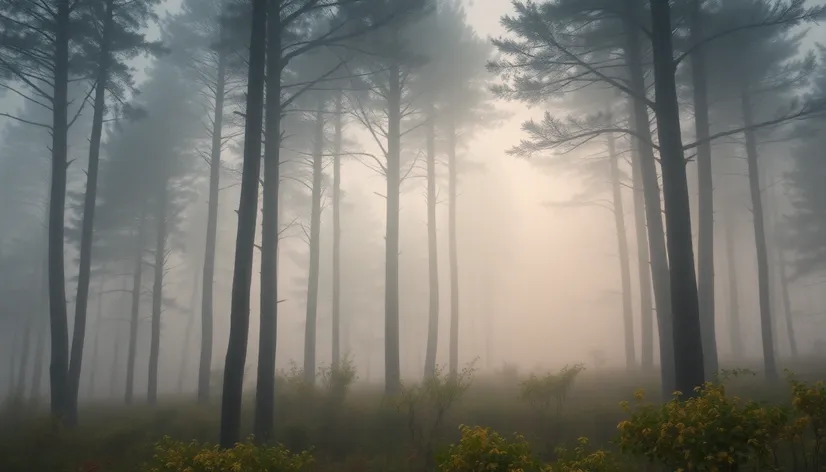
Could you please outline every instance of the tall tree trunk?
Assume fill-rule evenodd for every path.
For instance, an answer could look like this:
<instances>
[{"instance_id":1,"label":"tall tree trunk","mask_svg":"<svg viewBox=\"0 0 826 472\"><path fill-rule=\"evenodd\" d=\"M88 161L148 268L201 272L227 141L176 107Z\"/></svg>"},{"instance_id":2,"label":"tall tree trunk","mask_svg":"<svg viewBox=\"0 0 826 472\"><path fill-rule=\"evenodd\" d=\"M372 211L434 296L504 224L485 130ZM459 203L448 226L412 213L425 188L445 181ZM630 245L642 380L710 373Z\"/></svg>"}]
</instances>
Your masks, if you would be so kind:
<instances>
[{"instance_id":1,"label":"tall tree trunk","mask_svg":"<svg viewBox=\"0 0 826 472\"><path fill-rule=\"evenodd\" d=\"M696 280L686 168L682 143L672 44L671 8L668 0L651 0L652 37L656 99L656 111L663 178L663 192L665 208L673 322L672 337L673 335L676 389L685 396L695 395L694 388L702 385L705 379L697 284Z\"/></svg>"},{"instance_id":2,"label":"tall tree trunk","mask_svg":"<svg viewBox=\"0 0 826 472\"><path fill-rule=\"evenodd\" d=\"M343 92L339 90L336 94L335 105L333 155L333 227L332 296L332 363L334 367L340 366L341 360L341 238L341 159L343 112Z\"/></svg>"},{"instance_id":3,"label":"tall tree trunk","mask_svg":"<svg viewBox=\"0 0 826 472\"><path fill-rule=\"evenodd\" d=\"M114 352L110 369L110 384L109 388L110 392L110 398L114 399L116 395L119 361L119 353L120 343L119 336L115 336L114 344L113 346Z\"/></svg>"},{"instance_id":4,"label":"tall tree trunk","mask_svg":"<svg viewBox=\"0 0 826 472\"><path fill-rule=\"evenodd\" d=\"M698 295L700 310L704 358L704 369L707 380L712 380L719 370L715 323L714 224L713 183L711 145L708 139L710 132L705 48L700 45L703 39L703 24L701 0L694 0L691 21L691 42L697 45L691 55L694 110L696 137L700 144L697 149L697 155L699 198L698 278Z\"/></svg>"},{"instance_id":5,"label":"tall tree trunk","mask_svg":"<svg viewBox=\"0 0 826 472\"><path fill-rule=\"evenodd\" d=\"M640 292L641 344L641 366L644 371L652 371L654 366L653 317L651 270L646 222L644 194L640 164L639 140L631 139L632 152L631 156L634 214L635 237L637 248L637 266Z\"/></svg>"},{"instance_id":6,"label":"tall tree trunk","mask_svg":"<svg viewBox=\"0 0 826 472\"><path fill-rule=\"evenodd\" d=\"M324 122L324 101L320 99L315 115L312 164L312 181L311 214L309 247L310 251L307 295L304 354L304 370L305 380L311 384L315 383L316 371L317 311L318 301L320 253L321 202L323 178Z\"/></svg>"},{"instance_id":7,"label":"tall tree trunk","mask_svg":"<svg viewBox=\"0 0 826 472\"><path fill-rule=\"evenodd\" d=\"M161 316L163 308L163 288L166 257L167 222L169 174L163 176L158 193L158 206L156 210L156 217L157 229L155 249L154 274L151 325L151 337L150 344L147 398L147 403L154 406L157 402L158 378L161 326Z\"/></svg>"},{"instance_id":8,"label":"tall tree trunk","mask_svg":"<svg viewBox=\"0 0 826 472\"><path fill-rule=\"evenodd\" d=\"M25 393L26 377L28 370L28 363L32 330L34 322L34 314L28 313L21 342L20 351L20 359L17 371L18 375L16 383L16 389L14 393L15 399L22 401Z\"/></svg>"},{"instance_id":9,"label":"tall tree trunk","mask_svg":"<svg viewBox=\"0 0 826 472\"><path fill-rule=\"evenodd\" d=\"M451 113L447 127L448 154L449 192L448 203L449 207L448 212L449 265L451 300L451 306L449 352L449 373L452 377L458 374L459 342L459 291L458 268L457 229L456 228L458 183L457 183L456 138L455 118Z\"/></svg>"},{"instance_id":10,"label":"tall tree trunk","mask_svg":"<svg viewBox=\"0 0 826 472\"><path fill-rule=\"evenodd\" d=\"M17 391L17 387L16 382L17 378L16 365L16 358L19 341L19 334L15 332L9 345L8 362L8 380L7 401L13 401Z\"/></svg>"},{"instance_id":11,"label":"tall tree trunk","mask_svg":"<svg viewBox=\"0 0 826 472\"><path fill-rule=\"evenodd\" d=\"M114 0L105 0L105 17L99 56L93 112L92 128L90 140L86 190L84 200L79 261L79 270L75 308L74 327L72 335L71 355L68 374L70 401L68 415L69 424L77 424L77 406L87 321L87 313L91 268L93 238L100 150L105 106L106 87L108 82L110 54L109 46L114 14Z\"/></svg>"},{"instance_id":12,"label":"tall tree trunk","mask_svg":"<svg viewBox=\"0 0 826 472\"><path fill-rule=\"evenodd\" d=\"M71 8L69 0L57 0L55 21L54 82L52 105L53 116L51 149L52 157L49 214L49 298L51 345L50 383L51 415L65 420L71 399L68 379L69 357L68 322L66 299L64 255L65 205L67 185L68 149L68 99L70 22Z\"/></svg>"},{"instance_id":13,"label":"tall tree trunk","mask_svg":"<svg viewBox=\"0 0 826 472\"><path fill-rule=\"evenodd\" d=\"M780 225L780 219L778 197L774 187L772 187L772 195L773 203L771 206L771 218L770 227L774 228L772 242L775 254L782 302L783 306L785 324L792 360L798 360L799 354L795 333L789 288L790 282L787 270L787 262L782 244L781 238L777 229Z\"/></svg>"},{"instance_id":14,"label":"tall tree trunk","mask_svg":"<svg viewBox=\"0 0 826 472\"><path fill-rule=\"evenodd\" d=\"M46 339L48 332L48 320L45 316L45 311L38 314L43 318L38 324L34 360L33 358L32 380L30 396L30 401L33 403L39 402L41 395L41 386L43 374L42 370L44 362L46 343Z\"/></svg>"},{"instance_id":15,"label":"tall tree trunk","mask_svg":"<svg viewBox=\"0 0 826 472\"><path fill-rule=\"evenodd\" d=\"M399 237L400 215L400 197L401 111L401 101L402 93L400 65L394 62L389 69L389 84L387 98L388 120L386 182L387 186L386 205L385 304L385 389L387 394L391 395L399 392L401 386L400 363L399 300Z\"/></svg>"},{"instance_id":16,"label":"tall tree trunk","mask_svg":"<svg viewBox=\"0 0 826 472\"><path fill-rule=\"evenodd\" d=\"M126 404L131 404L133 399L134 383L137 343L137 337L139 326L140 303L142 292L143 254L145 249L146 243L145 239L146 235L147 213L146 207L144 207L141 212L136 238L136 248L132 285L130 316L130 326L127 357L126 381L124 398Z\"/></svg>"},{"instance_id":17,"label":"tall tree trunk","mask_svg":"<svg viewBox=\"0 0 826 472\"><path fill-rule=\"evenodd\" d=\"M196 314L196 306L198 295L199 280L196 272L193 279L193 284L189 306L189 311L182 345L181 362L179 372L177 390L180 396L183 392L186 375L189 369L189 363L191 336L194 326ZM203 282L203 278L199 281ZM202 267L200 272L203 272Z\"/></svg>"},{"instance_id":18,"label":"tall tree trunk","mask_svg":"<svg viewBox=\"0 0 826 472\"><path fill-rule=\"evenodd\" d=\"M96 314L94 326L94 331L93 346L90 365L90 372L87 391L90 398L94 397L95 380L98 361L98 356L99 338L102 320L102 291L104 284L102 279L98 286Z\"/></svg>"},{"instance_id":19,"label":"tall tree trunk","mask_svg":"<svg viewBox=\"0 0 826 472\"><path fill-rule=\"evenodd\" d=\"M257 441L267 442L271 437L274 423L274 396L278 310L278 261L280 200L279 196L280 174L281 114L281 72L284 66L281 61L281 40L282 28L278 3L270 1L266 25L266 34L259 32L259 41L266 42L266 50L272 52L266 55L266 61L260 66L266 68L266 117L263 194L260 287L260 319L256 398L255 403L254 432ZM239 415L241 398L241 383L237 387ZM250 106L264 106L262 101ZM237 425L235 425L235 440L237 441Z\"/></svg>"},{"instance_id":20,"label":"tall tree trunk","mask_svg":"<svg viewBox=\"0 0 826 472\"><path fill-rule=\"evenodd\" d=\"M218 220L219 188L222 146L222 138L227 60L227 54L222 43L219 47L212 136L210 163L209 198L201 297L201 337L198 379L198 390L197 397L199 403L205 403L209 400L210 390L210 378L212 366L213 334L213 293ZM223 42L223 27L220 35Z\"/></svg>"},{"instance_id":21,"label":"tall tree trunk","mask_svg":"<svg viewBox=\"0 0 826 472\"><path fill-rule=\"evenodd\" d=\"M622 295L622 306L625 348L626 367L630 369L636 366L634 332L631 293L631 279L630 258L627 238L620 172L613 133L607 136L610 167L613 203L613 211L615 218L615 226L618 242Z\"/></svg>"},{"instance_id":22,"label":"tall tree trunk","mask_svg":"<svg viewBox=\"0 0 826 472\"><path fill-rule=\"evenodd\" d=\"M743 359L744 351L743 341L741 331L740 312L738 280L735 242L733 225L728 217L725 224L726 254L729 290L729 327L730 341L733 358L738 361Z\"/></svg>"},{"instance_id":23,"label":"tall tree trunk","mask_svg":"<svg viewBox=\"0 0 826 472\"><path fill-rule=\"evenodd\" d=\"M436 210L437 200L435 134L435 114L433 104L429 103L427 112L426 137L427 171L427 203L428 237L429 287L429 310L427 340L424 373L426 377L435 375L439 325L439 299L438 251L437 232L437 214Z\"/></svg>"},{"instance_id":24,"label":"tall tree trunk","mask_svg":"<svg viewBox=\"0 0 826 472\"><path fill-rule=\"evenodd\" d=\"M773 337L773 324L771 311L768 255L758 162L758 155L757 144L754 130L750 129L753 125L753 119L750 92L745 85L741 95L741 103L745 130L746 147L749 181L750 192L754 221L754 228L758 273L758 289L765 375L767 380L772 381L777 379L777 371Z\"/></svg>"},{"instance_id":25,"label":"tall tree trunk","mask_svg":"<svg viewBox=\"0 0 826 472\"><path fill-rule=\"evenodd\" d=\"M661 386L664 399L669 399L675 388L674 345L672 341L673 323L672 300L669 265L662 214L660 187L658 179L647 105L638 97L631 98L634 127L638 136L639 166L644 196L648 236L649 252L658 330L662 381ZM639 4L636 0L626 0L630 16L624 20L627 43L625 47L631 87L635 94L644 97L647 89L644 78L640 32L638 25L640 19Z\"/></svg>"}]
</instances>

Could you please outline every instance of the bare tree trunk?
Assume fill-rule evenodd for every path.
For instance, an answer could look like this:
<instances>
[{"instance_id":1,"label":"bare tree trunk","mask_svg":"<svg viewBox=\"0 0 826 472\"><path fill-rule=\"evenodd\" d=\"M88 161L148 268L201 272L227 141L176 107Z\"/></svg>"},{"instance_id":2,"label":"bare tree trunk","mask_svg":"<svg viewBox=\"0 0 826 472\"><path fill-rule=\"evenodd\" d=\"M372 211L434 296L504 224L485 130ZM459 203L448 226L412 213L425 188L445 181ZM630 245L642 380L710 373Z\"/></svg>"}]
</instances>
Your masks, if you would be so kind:
<instances>
[{"instance_id":1,"label":"bare tree trunk","mask_svg":"<svg viewBox=\"0 0 826 472\"><path fill-rule=\"evenodd\" d=\"M333 262L332 327L332 363L334 367L340 365L341 357L341 268L340 264L341 248L341 220L340 216L341 196L341 160L342 138L343 108L343 92L338 90L335 101L333 167Z\"/></svg>"},{"instance_id":2,"label":"bare tree trunk","mask_svg":"<svg viewBox=\"0 0 826 472\"><path fill-rule=\"evenodd\" d=\"M270 83L280 83L278 54L271 54L271 60L267 64L266 51L272 44L268 40L281 33L272 27L269 36L267 30L269 9L268 3L274 12L278 12L278 2L268 2L264 0L253 0L252 7L246 111L242 184L239 206L230 320L230 332L223 381L220 438L220 445L225 448L231 447L239 440L243 386L250 320L250 296L258 204L264 100L265 68L269 71ZM258 389L256 400L256 424L255 433L259 433L258 418L264 414L260 408L260 391L265 380L261 374L263 369L273 365L263 365L267 354L273 346L267 344L268 336L275 336L274 312L268 311L273 307L262 305L260 313L260 339L266 341L259 346ZM271 105L279 102L280 88L268 89L268 95L271 99L268 108L266 167L271 171L273 166L277 169L278 159L272 160L273 145L277 149L279 128L274 117L280 116L280 107ZM263 272L272 268L267 258L275 254L264 254L264 245L274 235L267 233L262 236L262 283L265 281ZM273 202L265 187L264 200L265 208ZM270 25L278 25L278 13L270 17ZM261 293L268 293L277 287L271 286L262 286ZM265 178L271 186L278 181L272 182L270 171ZM270 212L274 212L277 207L266 209Z\"/></svg>"},{"instance_id":3,"label":"bare tree trunk","mask_svg":"<svg viewBox=\"0 0 826 472\"><path fill-rule=\"evenodd\" d=\"M90 398L94 397L96 371L98 360L98 354L99 338L102 319L102 300L103 298L102 291L104 284L102 278L98 286L97 303L97 311L94 326L94 331L93 346L90 365L90 373L88 383L87 391Z\"/></svg>"},{"instance_id":4,"label":"bare tree trunk","mask_svg":"<svg viewBox=\"0 0 826 472\"><path fill-rule=\"evenodd\" d=\"M729 320L730 342L734 359L739 361L743 359L744 349L741 332L740 311L736 254L734 232L730 218L727 218L725 224L726 254L729 289Z\"/></svg>"},{"instance_id":5,"label":"bare tree trunk","mask_svg":"<svg viewBox=\"0 0 826 472\"><path fill-rule=\"evenodd\" d=\"M145 206L138 222L138 228L136 238L136 248L133 277L131 300L130 321L130 327L127 358L126 383L125 390L125 404L131 404L133 399L135 366L137 345L137 336L139 325L140 302L142 290L143 255L145 248L147 213Z\"/></svg>"},{"instance_id":6,"label":"bare tree trunk","mask_svg":"<svg viewBox=\"0 0 826 472\"><path fill-rule=\"evenodd\" d=\"M631 370L636 364L631 292L631 272L623 202L620 171L613 133L607 136L610 166L613 204L613 211L615 218L615 226L617 235L621 277L623 324L624 330L626 367Z\"/></svg>"},{"instance_id":7,"label":"bare tree trunk","mask_svg":"<svg viewBox=\"0 0 826 472\"><path fill-rule=\"evenodd\" d=\"M748 88L744 86L741 97L741 102L744 124L747 129L745 133L750 193L754 219L754 230L757 256L759 301L765 375L767 380L773 381L778 377L774 348L772 317L771 311L768 254L758 163L758 155L756 139L752 126L753 122L751 102Z\"/></svg>"},{"instance_id":8,"label":"bare tree trunk","mask_svg":"<svg viewBox=\"0 0 826 472\"><path fill-rule=\"evenodd\" d=\"M638 140L632 138L631 142L632 150L632 156L631 160L632 172L635 236L637 248L637 264L640 294L641 328L641 366L644 371L652 371L654 366L653 317L653 309L651 273L645 211L645 205L642 178L640 167L640 153L639 148L640 144Z\"/></svg>"},{"instance_id":9,"label":"bare tree trunk","mask_svg":"<svg viewBox=\"0 0 826 472\"><path fill-rule=\"evenodd\" d=\"M321 197L323 181L324 120L324 101L320 99L315 115L312 164L312 185L310 235L309 245L310 253L307 295L305 333L304 358L304 373L306 381L313 384L316 376L316 366L317 316L319 281L321 212Z\"/></svg>"},{"instance_id":10,"label":"bare tree trunk","mask_svg":"<svg viewBox=\"0 0 826 472\"><path fill-rule=\"evenodd\" d=\"M116 336L114 342L114 352L110 369L110 398L114 399L116 395L118 374L119 358L119 353L120 341L118 336Z\"/></svg>"},{"instance_id":11,"label":"bare tree trunk","mask_svg":"<svg viewBox=\"0 0 826 472\"><path fill-rule=\"evenodd\" d=\"M449 255L450 277L451 305L449 359L449 373L452 377L458 374L459 340L459 291L458 268L457 229L456 228L458 183L457 181L456 144L456 133L454 117L450 114L447 131L448 147L448 171L449 175L448 222Z\"/></svg>"},{"instance_id":12,"label":"bare tree trunk","mask_svg":"<svg viewBox=\"0 0 826 472\"><path fill-rule=\"evenodd\" d=\"M32 325L34 324L34 315L29 313L26 320L20 348L20 360L18 368L18 375L16 383L16 388L14 392L15 400L23 401L26 382L26 375L28 371L28 362L31 340Z\"/></svg>"},{"instance_id":13,"label":"bare tree trunk","mask_svg":"<svg viewBox=\"0 0 826 472\"><path fill-rule=\"evenodd\" d=\"M213 122L210 164L209 197L201 297L201 339L198 378L198 390L197 397L200 404L208 402L210 394L210 377L212 366L213 334L213 294L218 218L219 190L222 144L222 138L227 60L227 54L224 49L224 45L220 43L219 50L215 96L215 106ZM223 26L220 35L223 42Z\"/></svg>"},{"instance_id":14,"label":"bare tree trunk","mask_svg":"<svg viewBox=\"0 0 826 472\"><path fill-rule=\"evenodd\" d=\"M37 329L37 334L35 352L33 363L32 381L30 397L30 401L34 403L39 401L41 396L41 386L43 374L42 370L44 362L46 343L46 339L48 332L48 320L45 316L45 312L39 315L43 317Z\"/></svg>"},{"instance_id":15,"label":"bare tree trunk","mask_svg":"<svg viewBox=\"0 0 826 472\"><path fill-rule=\"evenodd\" d=\"M682 142L672 43L671 8L668 0L651 0L652 37L656 99L656 111L663 178L663 192L665 208L673 322L672 334L674 347L675 379L676 389L687 397L695 395L694 388L702 385L705 379L697 284L696 280L686 168Z\"/></svg>"},{"instance_id":16,"label":"bare tree trunk","mask_svg":"<svg viewBox=\"0 0 826 472\"><path fill-rule=\"evenodd\" d=\"M72 336L71 354L68 372L69 399L68 422L73 425L77 425L77 407L87 320L87 312L91 267L93 238L100 151L105 105L106 86L108 82L110 53L109 46L114 14L114 0L105 0L105 17L96 81L92 128L90 140L89 155L81 234L78 281L75 307L74 328Z\"/></svg>"},{"instance_id":17,"label":"bare tree trunk","mask_svg":"<svg viewBox=\"0 0 826 472\"><path fill-rule=\"evenodd\" d=\"M198 295L198 285L199 280L196 273L193 278L193 284L186 325L182 347L181 362L179 372L177 390L179 395L183 394L184 383L189 365L191 334L194 328L194 324L196 315L196 306Z\"/></svg>"},{"instance_id":18,"label":"bare tree trunk","mask_svg":"<svg viewBox=\"0 0 826 472\"><path fill-rule=\"evenodd\" d=\"M719 370L715 323L714 222L713 183L711 145L708 139L710 132L707 84L707 75L704 46L696 46L691 55L693 94L696 137L700 144L697 149L698 182L699 188L699 227L698 250L698 295L700 310L704 358L704 369L707 380L712 380ZM703 36L703 25L701 0L694 0L691 21L691 42L696 45L702 44Z\"/></svg>"},{"instance_id":19,"label":"bare tree trunk","mask_svg":"<svg viewBox=\"0 0 826 472\"><path fill-rule=\"evenodd\" d=\"M50 385L51 407L52 416L65 420L71 404L70 386L68 378L69 358L68 322L66 299L64 251L65 217L65 205L67 185L68 149L68 92L69 70L69 45L71 6L69 0L57 0L55 21L54 84L51 106L53 114L51 151L52 157L49 213L49 298L51 345Z\"/></svg>"},{"instance_id":20,"label":"bare tree trunk","mask_svg":"<svg viewBox=\"0 0 826 472\"><path fill-rule=\"evenodd\" d=\"M661 198L653 147L647 105L639 98L645 96L647 88L645 83L641 50L641 40L638 26L639 5L635 0L627 0L628 11L633 13L624 22L627 43L625 49L628 60L628 69L632 91L640 97L631 97L634 128L638 135L639 165L645 204L651 272L653 282L654 300L656 308L662 378L662 392L664 399L669 399L675 388L674 346L672 341L673 325L672 298L670 280L670 273L662 215Z\"/></svg>"},{"instance_id":21,"label":"bare tree trunk","mask_svg":"<svg viewBox=\"0 0 826 472\"><path fill-rule=\"evenodd\" d=\"M401 99L402 95L400 66L394 62L389 69L389 84L387 98L388 128L387 141L388 139L386 177L387 190L386 201L386 240L385 283L385 389L388 396L397 393L401 386L400 361L399 302L399 237L400 215L400 182L401 178L400 167L401 141Z\"/></svg>"},{"instance_id":22,"label":"bare tree trunk","mask_svg":"<svg viewBox=\"0 0 826 472\"><path fill-rule=\"evenodd\" d=\"M781 296L783 307L785 324L789 345L791 358L795 362L799 357L799 353L795 333L793 318L793 314L789 291L790 282L787 270L787 262L781 238L778 232L781 217L779 213L779 207L776 187L772 187L773 206L771 204L771 218L770 227L775 228L772 232L773 236L772 244L774 249L777 266Z\"/></svg>"},{"instance_id":23,"label":"bare tree trunk","mask_svg":"<svg viewBox=\"0 0 826 472\"><path fill-rule=\"evenodd\" d=\"M161 328L161 316L163 308L163 282L165 270L166 254L167 227L168 193L169 178L168 174L163 176L158 195L158 207L156 211L156 219L157 229L155 251L153 291L151 325L151 334L149 360L147 403L154 406L157 402L159 355Z\"/></svg>"},{"instance_id":24,"label":"bare tree trunk","mask_svg":"<svg viewBox=\"0 0 826 472\"><path fill-rule=\"evenodd\" d=\"M427 202L428 236L429 288L429 310L427 340L424 373L426 377L433 376L435 372L438 342L439 320L439 302L440 298L439 289L438 261L437 216L436 208L437 204L435 133L435 114L433 104L429 103L428 108L426 130L427 178Z\"/></svg>"}]
</instances>

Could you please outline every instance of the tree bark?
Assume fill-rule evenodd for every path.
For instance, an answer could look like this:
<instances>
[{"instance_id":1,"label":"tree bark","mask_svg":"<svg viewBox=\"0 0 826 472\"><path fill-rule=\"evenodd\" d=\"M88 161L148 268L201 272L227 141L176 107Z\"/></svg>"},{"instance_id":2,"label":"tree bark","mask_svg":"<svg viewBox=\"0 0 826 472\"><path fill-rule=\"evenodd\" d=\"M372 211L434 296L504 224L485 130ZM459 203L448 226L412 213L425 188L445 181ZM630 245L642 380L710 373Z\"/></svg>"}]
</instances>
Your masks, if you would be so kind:
<instances>
[{"instance_id":1,"label":"tree bark","mask_svg":"<svg viewBox=\"0 0 826 472\"><path fill-rule=\"evenodd\" d=\"M304 350L304 370L305 380L311 384L315 384L316 372L317 310L318 304L320 253L321 207L321 198L323 179L324 112L324 101L320 99L315 115L312 163L312 187L310 233L309 247L310 253L309 261Z\"/></svg>"},{"instance_id":2,"label":"tree bark","mask_svg":"<svg viewBox=\"0 0 826 472\"><path fill-rule=\"evenodd\" d=\"M437 229L437 214L436 210L437 202L435 133L435 112L432 102L428 106L426 130L427 178L427 203L428 237L429 287L429 309L427 343L425 361L424 376L429 377L435 375L438 342L439 322L439 298L438 250Z\"/></svg>"},{"instance_id":3,"label":"tree bark","mask_svg":"<svg viewBox=\"0 0 826 472\"><path fill-rule=\"evenodd\" d=\"M758 289L765 375L767 380L774 381L778 377L774 348L773 324L771 310L768 258L768 252L766 239L764 214L759 173L757 144L754 129L749 129L753 124L752 107L748 87L744 85L741 97L741 104L745 130L746 147L750 193L751 198L758 270Z\"/></svg>"},{"instance_id":4,"label":"tree bark","mask_svg":"<svg viewBox=\"0 0 826 472\"><path fill-rule=\"evenodd\" d=\"M631 293L631 272L623 202L620 171L613 133L607 135L610 168L615 226L617 237L619 256L622 293L622 306L626 366L629 370L636 366L634 333Z\"/></svg>"},{"instance_id":5,"label":"tree bark","mask_svg":"<svg viewBox=\"0 0 826 472\"><path fill-rule=\"evenodd\" d=\"M450 337L449 350L449 374L453 376L458 375L459 340L459 301L458 257L456 219L457 215L457 195L458 191L456 153L456 137L455 118L451 113L447 127L449 188L448 209L449 266L451 298Z\"/></svg>"},{"instance_id":6,"label":"tree bark","mask_svg":"<svg viewBox=\"0 0 826 472\"><path fill-rule=\"evenodd\" d=\"M704 39L701 0L694 0L691 18L691 43L697 45L691 55L695 128L697 141L701 143L697 149L697 159L699 195L698 277L698 295L700 310L704 358L704 369L707 380L712 380L719 370L715 322L714 220L713 182L711 144L708 138L710 134L707 74L704 47L700 45Z\"/></svg>"},{"instance_id":7,"label":"tree bark","mask_svg":"<svg viewBox=\"0 0 826 472\"><path fill-rule=\"evenodd\" d=\"M385 392L390 395L398 393L401 387L400 362L399 301L399 247L400 201L401 108L402 89L401 84L401 72L399 64L394 61L389 68L389 83L387 98L387 106L388 120L386 180L387 190L386 203L385 306Z\"/></svg>"},{"instance_id":8,"label":"tree bark","mask_svg":"<svg viewBox=\"0 0 826 472\"><path fill-rule=\"evenodd\" d=\"M705 379L697 284L696 280L686 168L682 143L672 43L671 8L668 0L651 0L652 37L656 100L656 111L660 149L667 234L667 248L669 261L673 326L672 333L674 349L675 381L676 389L686 397L695 395L694 388L702 385Z\"/></svg>"},{"instance_id":9,"label":"tree bark","mask_svg":"<svg viewBox=\"0 0 826 472\"><path fill-rule=\"evenodd\" d=\"M163 169L164 174L158 193L158 206L156 210L156 219L157 229L155 249L154 274L151 325L151 334L149 360L147 403L154 406L157 402L159 355L161 328L161 317L163 306L163 283L165 269L166 255L168 195L169 175Z\"/></svg>"},{"instance_id":10,"label":"tree bark","mask_svg":"<svg viewBox=\"0 0 826 472\"><path fill-rule=\"evenodd\" d=\"M52 156L49 214L49 299L51 343L50 384L51 415L63 421L68 413L71 398L68 378L69 358L68 323L66 299L64 254L65 206L67 185L68 149L68 99L70 22L71 8L69 0L57 0L56 5L53 69L54 73L52 108L53 113L51 150Z\"/></svg>"},{"instance_id":11,"label":"tree bark","mask_svg":"<svg viewBox=\"0 0 826 472\"><path fill-rule=\"evenodd\" d=\"M741 331L740 312L738 280L735 241L733 228L729 218L725 223L726 253L729 290L729 321L730 341L733 358L738 361L743 359L744 349Z\"/></svg>"},{"instance_id":12,"label":"tree bark","mask_svg":"<svg viewBox=\"0 0 826 472\"><path fill-rule=\"evenodd\" d=\"M71 425L77 425L77 415L79 388L86 331L88 302L91 268L93 238L100 151L105 105L106 87L109 79L110 39L114 13L114 0L106 0L105 5L105 17L98 63L91 135L90 140L86 190L84 200L80 248L78 281L75 308L74 327L72 335L71 354L68 375L70 402L68 414L68 420Z\"/></svg>"},{"instance_id":13,"label":"tree bark","mask_svg":"<svg viewBox=\"0 0 826 472\"><path fill-rule=\"evenodd\" d=\"M218 218L219 190L222 146L222 137L227 61L227 54L224 50L223 45L219 45L218 62L210 160L209 197L201 297L201 339L198 376L198 390L197 397L199 404L208 402L210 394L210 378L212 367L213 336L213 294ZM223 26L221 36L223 40Z\"/></svg>"},{"instance_id":14,"label":"tree bark","mask_svg":"<svg viewBox=\"0 0 826 472\"><path fill-rule=\"evenodd\" d=\"M340 366L341 358L341 237L341 159L343 112L343 91L338 91L336 95L335 104L333 155L333 226L332 297L332 365L336 367Z\"/></svg>"},{"instance_id":15,"label":"tree bark","mask_svg":"<svg viewBox=\"0 0 826 472\"><path fill-rule=\"evenodd\" d=\"M664 399L669 399L675 388L674 346L672 341L673 323L672 300L669 263L663 224L660 188L651 136L648 109L645 103L637 97L631 97L632 113L634 128L639 137L638 146L640 154L639 165L644 196L650 260L659 339L661 373L662 377L661 390ZM633 0L626 0L629 14L624 21L627 42L625 47L631 86L634 93L645 97L647 89L644 78L640 33L638 26L639 1Z\"/></svg>"},{"instance_id":16,"label":"tree bark","mask_svg":"<svg viewBox=\"0 0 826 472\"><path fill-rule=\"evenodd\" d=\"M631 139L632 157L631 156L635 235L637 254L637 264L640 294L641 328L641 366L644 371L652 371L654 366L653 317L653 306L652 293L651 270L646 222L644 194L640 163L639 140Z\"/></svg>"},{"instance_id":17,"label":"tree bark","mask_svg":"<svg viewBox=\"0 0 826 472\"><path fill-rule=\"evenodd\" d=\"M135 366L137 345L137 335L139 327L140 302L142 291L143 254L145 249L146 225L147 212L145 206L141 213L136 238L136 251L135 255L131 301L129 342L128 343L125 397L125 404L131 404L133 399Z\"/></svg>"}]
</instances>

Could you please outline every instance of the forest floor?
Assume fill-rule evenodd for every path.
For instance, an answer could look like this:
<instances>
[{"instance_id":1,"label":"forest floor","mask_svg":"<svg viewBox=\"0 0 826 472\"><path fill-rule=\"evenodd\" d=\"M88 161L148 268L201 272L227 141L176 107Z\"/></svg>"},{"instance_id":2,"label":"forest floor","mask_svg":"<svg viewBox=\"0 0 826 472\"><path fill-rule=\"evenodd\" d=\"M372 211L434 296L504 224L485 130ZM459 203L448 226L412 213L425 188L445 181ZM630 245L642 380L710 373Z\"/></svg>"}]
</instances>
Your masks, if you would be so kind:
<instances>
[{"instance_id":1,"label":"forest floor","mask_svg":"<svg viewBox=\"0 0 826 472\"><path fill-rule=\"evenodd\" d=\"M354 472L422 470L422 456L429 450L437 453L458 440L460 425L488 427L504 435L523 434L539 457L551 459L555 447L574 444L579 437L587 437L594 446L610 449L617 434L617 424L629 417L620 406L621 401L634 399L635 392L642 389L653 398L659 388L656 376L637 372L585 370L574 383L570 392L559 406L554 400L545 406L532 404L524 399L520 382L526 378L514 372L477 373L469 389L446 408L443 417L438 414L440 399L413 406L385 401L380 386L356 383L342 402L332 401L323 395L296 395L282 390L277 398L275 439L292 451L311 450L316 462L313 470ZM153 457L155 443L165 436L184 441L217 442L220 404L195 405L187 398L163 398L158 406L131 405L102 401L84 404L80 411L81 425L73 431L55 430L43 411L28 406L9 403L0 415L0 472L137 472ZM785 382L769 389L759 377L736 379L731 388L737 394L754 399L788 403L790 397ZM253 398L245 401L243 434L251 434ZM808 363L797 367L810 379L826 378Z\"/></svg>"}]
</instances>

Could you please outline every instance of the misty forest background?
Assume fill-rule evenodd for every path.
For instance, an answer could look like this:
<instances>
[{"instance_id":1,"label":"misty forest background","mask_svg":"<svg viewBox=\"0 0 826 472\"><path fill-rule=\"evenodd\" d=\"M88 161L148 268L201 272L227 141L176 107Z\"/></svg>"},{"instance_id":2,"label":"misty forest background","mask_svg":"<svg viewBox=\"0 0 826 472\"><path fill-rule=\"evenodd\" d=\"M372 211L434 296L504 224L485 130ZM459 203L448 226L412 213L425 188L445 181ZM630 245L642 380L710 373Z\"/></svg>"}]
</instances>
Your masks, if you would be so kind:
<instances>
[{"instance_id":1,"label":"misty forest background","mask_svg":"<svg viewBox=\"0 0 826 472\"><path fill-rule=\"evenodd\" d=\"M221 443L239 440L243 392L255 393L255 435L269 437L276 419L276 369L297 369L312 383L323 366L354 365L360 381L381 384L388 395L443 368L452 376L473 360L487 373L515 365L528 369L554 368L581 361L595 368L619 368L661 376L661 393L690 392L724 366L753 367L772 381L786 368L825 355L823 273L826 266L826 161L823 157L826 50L817 44L824 6L801 0L570 0L512 1L492 38L480 34L466 12L489 17L494 7L451 0L17 0L1 0L0 5L0 341L0 388L11 400L38 403L72 425L82 421L84 402L156 403L174 396L221 403Z\"/></svg>"}]
</instances>

